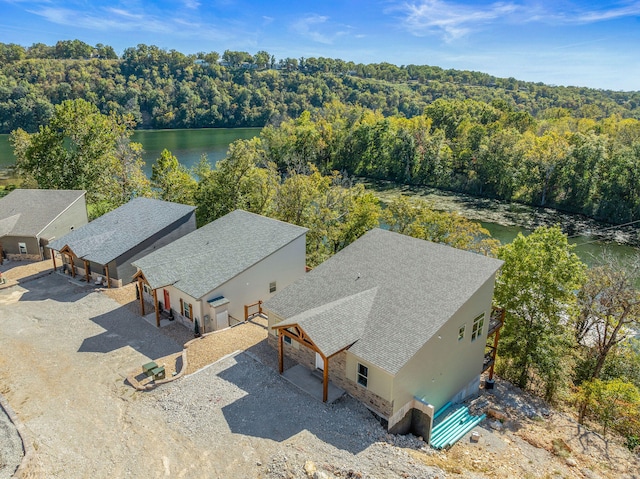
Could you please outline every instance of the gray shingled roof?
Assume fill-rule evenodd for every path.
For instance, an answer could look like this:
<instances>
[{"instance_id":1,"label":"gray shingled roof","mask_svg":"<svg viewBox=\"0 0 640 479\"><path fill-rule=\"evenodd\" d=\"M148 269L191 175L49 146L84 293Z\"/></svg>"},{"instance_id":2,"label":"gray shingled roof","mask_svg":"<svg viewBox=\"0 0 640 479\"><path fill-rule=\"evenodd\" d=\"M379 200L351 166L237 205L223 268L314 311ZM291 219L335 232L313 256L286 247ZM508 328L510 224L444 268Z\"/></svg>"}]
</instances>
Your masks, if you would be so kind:
<instances>
[{"instance_id":1,"label":"gray shingled roof","mask_svg":"<svg viewBox=\"0 0 640 479\"><path fill-rule=\"evenodd\" d=\"M0 199L0 236L21 236L34 237L39 235L43 229L75 202L86 193L81 190L57 190L35 189L17 189Z\"/></svg>"},{"instance_id":2,"label":"gray shingled roof","mask_svg":"<svg viewBox=\"0 0 640 479\"><path fill-rule=\"evenodd\" d=\"M193 212L196 207L148 198L135 198L124 205L100 217L57 240L50 243L49 248L59 251L67 244L77 257L100 264L107 264L130 250L178 220Z\"/></svg>"},{"instance_id":3,"label":"gray shingled roof","mask_svg":"<svg viewBox=\"0 0 640 479\"><path fill-rule=\"evenodd\" d=\"M351 345L362 337L370 313L377 293L377 288L373 288L300 313L287 320L277 324L278 327L288 326L297 324L304 330L326 357L330 356Z\"/></svg>"},{"instance_id":4,"label":"gray shingled roof","mask_svg":"<svg viewBox=\"0 0 640 479\"><path fill-rule=\"evenodd\" d=\"M198 299L217 288L239 274L307 232L304 228L241 210L236 210L157 250L132 263L140 269L153 289L168 285L172 285L194 298Z\"/></svg>"},{"instance_id":5,"label":"gray shingled roof","mask_svg":"<svg viewBox=\"0 0 640 479\"><path fill-rule=\"evenodd\" d=\"M263 307L289 322L303 321L300 325L317 345L329 343L328 350L353 339L334 340L331 335L345 335L342 331L354 318L353 331L362 331L350 352L394 375L441 327L502 265L502 261L473 253L375 228L264 303ZM326 312L339 302L370 291L376 291L371 304L365 301L350 302L351 316L343 315L341 319L346 323L339 332L333 329L336 322ZM367 316L362 329L362 316ZM315 323L329 322L326 326Z\"/></svg>"}]
</instances>

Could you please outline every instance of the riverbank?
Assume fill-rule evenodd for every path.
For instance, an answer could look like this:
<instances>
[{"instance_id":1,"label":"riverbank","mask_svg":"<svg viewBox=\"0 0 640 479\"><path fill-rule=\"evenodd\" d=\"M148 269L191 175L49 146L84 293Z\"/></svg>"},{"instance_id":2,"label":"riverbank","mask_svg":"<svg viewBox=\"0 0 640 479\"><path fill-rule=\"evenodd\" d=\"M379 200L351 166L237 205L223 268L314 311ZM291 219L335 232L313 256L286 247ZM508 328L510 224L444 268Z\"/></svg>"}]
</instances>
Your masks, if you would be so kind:
<instances>
[{"instance_id":1,"label":"riverbank","mask_svg":"<svg viewBox=\"0 0 640 479\"><path fill-rule=\"evenodd\" d=\"M434 209L439 211L456 212L468 219L484 223L492 223L507 227L515 227L532 230L540 226L560 225L564 233L571 237L577 236L588 237L595 241L607 242L636 247L640 247L640 222L627 226L602 223L582 215L566 213L550 208L542 208L487 198L483 198L431 188L400 185L390 182L359 179L369 189L384 203L388 203L399 195L404 195L427 200L432 204Z\"/></svg>"}]
</instances>

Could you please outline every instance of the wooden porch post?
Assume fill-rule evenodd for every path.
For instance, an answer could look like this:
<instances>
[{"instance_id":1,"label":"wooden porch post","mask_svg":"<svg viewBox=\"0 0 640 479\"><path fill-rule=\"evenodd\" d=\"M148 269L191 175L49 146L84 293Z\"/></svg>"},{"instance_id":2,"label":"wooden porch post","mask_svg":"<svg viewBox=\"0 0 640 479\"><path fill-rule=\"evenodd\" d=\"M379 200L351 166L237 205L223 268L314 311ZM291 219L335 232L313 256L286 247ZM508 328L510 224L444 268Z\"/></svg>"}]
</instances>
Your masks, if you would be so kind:
<instances>
[{"instance_id":1,"label":"wooden porch post","mask_svg":"<svg viewBox=\"0 0 640 479\"><path fill-rule=\"evenodd\" d=\"M105 269L107 285L107 288L111 288L111 286L109 274L109 269L108 265L105 265ZM142 289L141 291L141 298L142 296ZM143 314L144 316L144 311Z\"/></svg>"},{"instance_id":2,"label":"wooden porch post","mask_svg":"<svg viewBox=\"0 0 640 479\"><path fill-rule=\"evenodd\" d=\"M283 372L283 336L282 331L279 331L278 338L278 343L279 363L279 373L282 374Z\"/></svg>"},{"instance_id":3,"label":"wooden porch post","mask_svg":"<svg viewBox=\"0 0 640 479\"><path fill-rule=\"evenodd\" d=\"M159 329L160 325L160 316L158 304L157 294L157 290L155 289L154 288L153 293L154 304L155 310L156 325Z\"/></svg>"},{"instance_id":4,"label":"wooden porch post","mask_svg":"<svg viewBox=\"0 0 640 479\"><path fill-rule=\"evenodd\" d=\"M83 260L84 265L85 269L85 275L87 284L88 283L90 282L89 277L89 273L88 262L87 260Z\"/></svg>"},{"instance_id":5,"label":"wooden porch post","mask_svg":"<svg viewBox=\"0 0 640 479\"><path fill-rule=\"evenodd\" d=\"M71 268L71 274L74 279L75 277L75 268L73 259L73 255L69 255Z\"/></svg>"},{"instance_id":6,"label":"wooden porch post","mask_svg":"<svg viewBox=\"0 0 640 479\"><path fill-rule=\"evenodd\" d=\"M144 296L143 298L144 290L142 285L142 281L139 277L137 285L139 296L141 312L141 316L145 316Z\"/></svg>"},{"instance_id":7,"label":"wooden porch post","mask_svg":"<svg viewBox=\"0 0 640 479\"><path fill-rule=\"evenodd\" d=\"M328 387L329 379L328 372L329 362L328 358L323 356L322 354L324 364L323 377L323 402L327 402L328 398Z\"/></svg>"},{"instance_id":8,"label":"wooden porch post","mask_svg":"<svg viewBox=\"0 0 640 479\"><path fill-rule=\"evenodd\" d=\"M495 333L494 338L493 353L492 351L493 356L493 360L489 373L489 380L492 380L493 378L495 363L497 353L497 349L500 333L500 329L502 328L498 328Z\"/></svg>"},{"instance_id":9,"label":"wooden porch post","mask_svg":"<svg viewBox=\"0 0 640 479\"><path fill-rule=\"evenodd\" d=\"M51 250L53 266L54 273L56 269L55 251L53 250ZM2 252L0 246L0 264L2 264L1 254Z\"/></svg>"}]
</instances>

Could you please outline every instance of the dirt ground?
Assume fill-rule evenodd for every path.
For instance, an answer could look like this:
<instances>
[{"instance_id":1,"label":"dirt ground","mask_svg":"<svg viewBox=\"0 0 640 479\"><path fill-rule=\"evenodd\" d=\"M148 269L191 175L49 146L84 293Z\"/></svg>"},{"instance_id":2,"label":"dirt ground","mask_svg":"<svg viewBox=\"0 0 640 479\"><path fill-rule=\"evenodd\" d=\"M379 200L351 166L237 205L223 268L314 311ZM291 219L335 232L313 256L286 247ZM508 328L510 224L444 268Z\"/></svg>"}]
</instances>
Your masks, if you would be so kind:
<instances>
[{"instance_id":1,"label":"dirt ground","mask_svg":"<svg viewBox=\"0 0 640 479\"><path fill-rule=\"evenodd\" d=\"M467 436L447 451L435 452L416 439L388 435L350 398L336 407L312 406L304 395L295 394L296 404L280 398L276 416L262 415L262 410L274 413L270 398L288 386L278 375L251 376L262 370L245 360L226 368L204 366L237 349L245 348L268 361L277 357L266 347L264 323L259 320L199 339L190 344L189 371L200 370L148 393L135 391L125 383L126 376L149 360L177 356L183 345L172 338L182 331L161 332L141 319L130 302L132 289L106 290L76 285L54 275L46 275L51 262L4 266L2 272L20 284L0 290L0 391L23 424L35 452L21 476L26 478L139 477L308 477L303 468L309 458L326 477L410 478L535 478L640 479L640 459L624 448L619 440L603 437L578 425L570 415L555 411L537 399L500 380L493 391L483 391L473 405L478 411L497 410L499 418L485 421L477 430L481 437L476 444ZM245 374L243 367L250 367L246 374L253 378L237 388ZM254 433L257 427L268 430L270 435ZM262 380L259 390L250 387Z\"/></svg>"}]
</instances>

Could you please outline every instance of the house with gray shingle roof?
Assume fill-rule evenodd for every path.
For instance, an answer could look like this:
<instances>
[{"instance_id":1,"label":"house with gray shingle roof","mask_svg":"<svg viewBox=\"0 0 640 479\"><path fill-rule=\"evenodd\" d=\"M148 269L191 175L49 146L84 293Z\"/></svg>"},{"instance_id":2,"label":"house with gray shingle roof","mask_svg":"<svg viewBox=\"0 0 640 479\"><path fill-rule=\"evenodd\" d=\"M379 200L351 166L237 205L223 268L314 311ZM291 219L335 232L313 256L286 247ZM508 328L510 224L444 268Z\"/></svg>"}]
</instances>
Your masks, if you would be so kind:
<instances>
[{"instance_id":1,"label":"house with gray shingle roof","mask_svg":"<svg viewBox=\"0 0 640 479\"><path fill-rule=\"evenodd\" d=\"M9 259L21 259L38 260L50 257L50 251L45 248L49 242L62 237L71 231L88 223L85 196L86 192L77 190L17 189L0 199L0 263L5 255Z\"/></svg>"},{"instance_id":2,"label":"house with gray shingle roof","mask_svg":"<svg viewBox=\"0 0 640 479\"><path fill-rule=\"evenodd\" d=\"M312 370L322 370L325 402L329 380L358 399L386 421L392 432L408 432L416 420L422 424L418 429L428 438L434 412L450 401L457 401L478 390L484 365L485 348L490 323L495 276L502 264L501 260L375 228L280 292L263 304L269 319L269 342L279 351L281 374L283 370L283 354Z\"/></svg>"},{"instance_id":3,"label":"house with gray shingle roof","mask_svg":"<svg viewBox=\"0 0 640 479\"><path fill-rule=\"evenodd\" d=\"M193 329L196 319L202 332L207 332L225 328L235 321L242 321L255 312L261 312L261 302L302 276L305 272L306 244L306 228L301 227L241 210L236 210L210 223L158 250L133 262L138 269L136 277L143 292L140 298L141 312L145 314L145 298L151 301L156 312L156 324L160 326L160 314L178 320Z\"/></svg>"},{"instance_id":4,"label":"house with gray shingle roof","mask_svg":"<svg viewBox=\"0 0 640 479\"><path fill-rule=\"evenodd\" d=\"M136 271L132 262L159 248L195 230L195 207L176 203L147 198L135 198L116 209L107 213L60 239L51 242L48 247L61 253L63 260L62 270L73 276L78 276L88 282L105 282L109 287L114 286L118 287L131 282Z\"/></svg>"}]
</instances>

